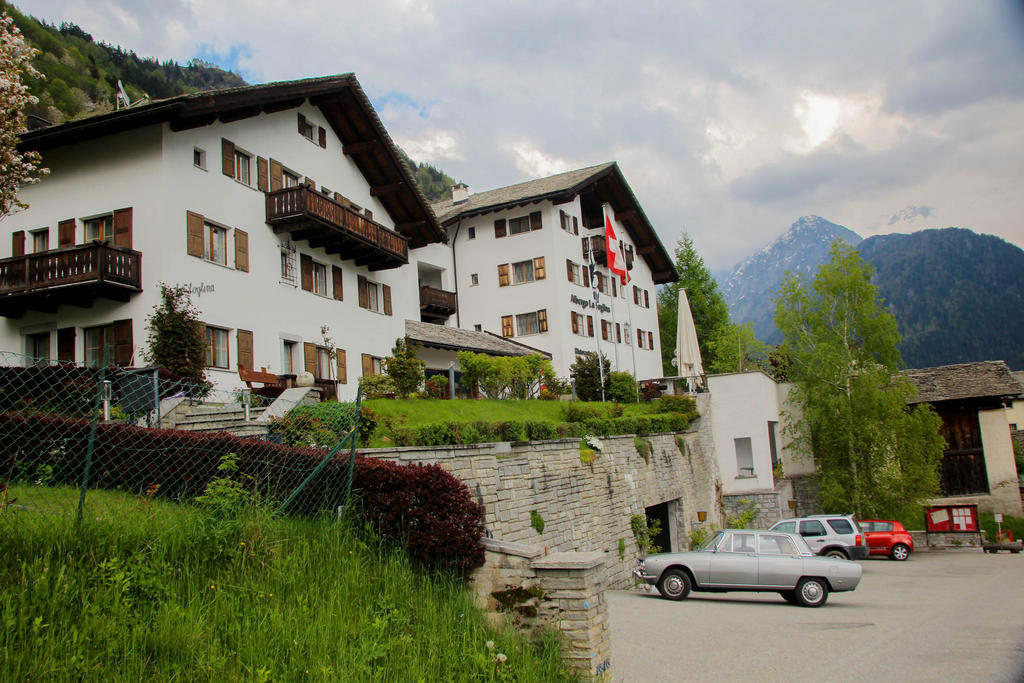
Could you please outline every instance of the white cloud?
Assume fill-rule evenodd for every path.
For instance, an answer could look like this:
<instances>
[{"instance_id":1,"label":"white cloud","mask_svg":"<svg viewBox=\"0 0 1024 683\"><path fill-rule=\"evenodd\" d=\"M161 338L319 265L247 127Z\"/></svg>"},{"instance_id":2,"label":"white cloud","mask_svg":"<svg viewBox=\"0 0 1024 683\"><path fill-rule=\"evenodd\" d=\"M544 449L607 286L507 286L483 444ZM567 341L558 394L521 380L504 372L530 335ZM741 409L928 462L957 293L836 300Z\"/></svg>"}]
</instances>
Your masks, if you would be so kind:
<instances>
[{"instance_id":1,"label":"white cloud","mask_svg":"<svg viewBox=\"0 0 1024 683\"><path fill-rule=\"evenodd\" d=\"M575 166L562 159L551 157L528 143L520 142L507 145L506 149L512 153L517 168L525 175L531 178L539 178L571 170Z\"/></svg>"}]
</instances>

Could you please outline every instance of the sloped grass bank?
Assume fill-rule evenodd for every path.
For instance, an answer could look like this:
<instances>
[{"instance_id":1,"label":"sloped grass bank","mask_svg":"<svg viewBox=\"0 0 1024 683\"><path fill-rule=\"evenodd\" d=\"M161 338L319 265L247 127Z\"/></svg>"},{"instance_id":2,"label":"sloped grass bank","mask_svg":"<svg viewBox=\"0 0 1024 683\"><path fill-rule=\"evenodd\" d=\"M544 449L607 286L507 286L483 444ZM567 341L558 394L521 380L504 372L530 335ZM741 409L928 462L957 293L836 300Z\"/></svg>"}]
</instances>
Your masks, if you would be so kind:
<instances>
[{"instance_id":1,"label":"sloped grass bank","mask_svg":"<svg viewBox=\"0 0 1024 683\"><path fill-rule=\"evenodd\" d=\"M571 680L553 636L534 645L514 634L491 630L462 582L429 576L411 568L404 554L347 521L274 519L257 510L232 519L216 519L195 508L122 494L93 491L88 500L108 513L96 518L87 506L83 527L73 530L73 515L30 506L11 506L0 513L0 680L399 680ZM53 505L53 510L72 510L77 491L62 489L67 501Z\"/></svg>"}]
</instances>

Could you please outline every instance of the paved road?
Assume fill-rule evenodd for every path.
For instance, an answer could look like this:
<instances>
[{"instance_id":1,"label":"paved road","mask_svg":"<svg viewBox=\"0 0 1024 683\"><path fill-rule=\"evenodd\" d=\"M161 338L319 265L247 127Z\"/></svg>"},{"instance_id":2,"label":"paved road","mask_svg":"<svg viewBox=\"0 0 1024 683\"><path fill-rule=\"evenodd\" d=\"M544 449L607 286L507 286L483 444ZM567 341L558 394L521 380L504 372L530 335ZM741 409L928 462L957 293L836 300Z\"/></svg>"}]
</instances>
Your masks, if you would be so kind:
<instances>
[{"instance_id":1,"label":"paved road","mask_svg":"<svg viewBox=\"0 0 1024 683\"><path fill-rule=\"evenodd\" d=\"M830 595L827 605L815 610L788 605L776 593L692 593L688 600L678 603L661 599L656 592L609 591L613 680L634 682L735 680L750 681L1024 681L1024 554L985 554L974 549L917 553L904 563L874 558L864 562L864 575L857 591Z\"/></svg>"}]
</instances>

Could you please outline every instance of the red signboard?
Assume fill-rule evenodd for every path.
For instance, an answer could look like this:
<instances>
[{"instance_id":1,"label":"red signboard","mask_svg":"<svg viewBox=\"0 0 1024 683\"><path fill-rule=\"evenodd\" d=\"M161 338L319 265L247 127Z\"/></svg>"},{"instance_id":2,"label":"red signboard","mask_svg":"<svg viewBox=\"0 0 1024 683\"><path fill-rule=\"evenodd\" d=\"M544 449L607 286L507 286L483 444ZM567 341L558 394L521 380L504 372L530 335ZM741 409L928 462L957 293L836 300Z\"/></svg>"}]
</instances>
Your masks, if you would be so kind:
<instances>
[{"instance_id":1,"label":"red signboard","mask_svg":"<svg viewBox=\"0 0 1024 683\"><path fill-rule=\"evenodd\" d=\"M946 505L942 506L934 506L927 508L925 516L926 520L926 530L930 532L978 532L979 528L977 505Z\"/></svg>"}]
</instances>

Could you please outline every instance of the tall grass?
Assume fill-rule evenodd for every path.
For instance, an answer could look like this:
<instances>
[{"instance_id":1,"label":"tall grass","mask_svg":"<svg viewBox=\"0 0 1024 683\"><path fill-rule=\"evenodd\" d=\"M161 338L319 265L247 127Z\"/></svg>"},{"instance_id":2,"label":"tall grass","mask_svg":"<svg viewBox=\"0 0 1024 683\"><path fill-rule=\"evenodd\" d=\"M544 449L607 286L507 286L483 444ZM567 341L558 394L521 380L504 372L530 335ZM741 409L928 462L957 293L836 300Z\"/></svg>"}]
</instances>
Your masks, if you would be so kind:
<instances>
[{"instance_id":1,"label":"tall grass","mask_svg":"<svg viewBox=\"0 0 1024 683\"><path fill-rule=\"evenodd\" d=\"M107 492L90 492L105 499L95 509L118 511L99 519L87 513L80 529L73 528L73 515L14 505L0 513L0 680L529 680L567 680L573 677L561 661L555 635L533 643L514 633L491 629L464 585L453 579L430 577L412 569L401 551L386 546L352 521L273 518L253 507L235 518L213 518L197 508Z\"/></svg>"}]
</instances>

